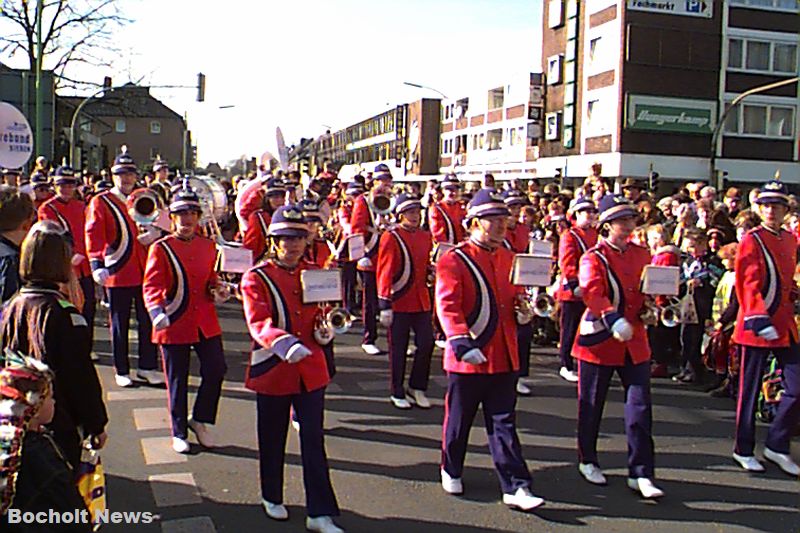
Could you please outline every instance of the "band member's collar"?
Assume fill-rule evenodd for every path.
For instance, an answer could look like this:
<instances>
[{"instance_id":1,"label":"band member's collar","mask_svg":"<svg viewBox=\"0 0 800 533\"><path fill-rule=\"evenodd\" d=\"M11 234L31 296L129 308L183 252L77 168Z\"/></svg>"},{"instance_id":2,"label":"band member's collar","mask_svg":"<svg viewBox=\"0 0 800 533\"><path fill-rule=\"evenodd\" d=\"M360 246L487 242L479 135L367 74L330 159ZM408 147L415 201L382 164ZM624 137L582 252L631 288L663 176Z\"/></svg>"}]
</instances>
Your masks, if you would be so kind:
<instances>
[{"instance_id":1,"label":"band member's collar","mask_svg":"<svg viewBox=\"0 0 800 533\"><path fill-rule=\"evenodd\" d=\"M274 264L280 268L281 268L290 272L292 272L297 269L300 265L300 261L294 266L290 266L276 258L273 260Z\"/></svg>"},{"instance_id":2,"label":"band member's collar","mask_svg":"<svg viewBox=\"0 0 800 533\"><path fill-rule=\"evenodd\" d=\"M774 235L780 235L781 230L776 231L769 227L765 224L762 222L761 226L766 230Z\"/></svg>"},{"instance_id":3,"label":"band member's collar","mask_svg":"<svg viewBox=\"0 0 800 533\"><path fill-rule=\"evenodd\" d=\"M492 247L485 245L487 244L482 243L471 237L469 238L470 242L480 248L489 251L493 251L497 248L496 247Z\"/></svg>"},{"instance_id":4,"label":"band member's collar","mask_svg":"<svg viewBox=\"0 0 800 533\"><path fill-rule=\"evenodd\" d=\"M605 238L604 237L603 242L606 244L613 250L622 254L625 250L613 244L609 239Z\"/></svg>"},{"instance_id":5,"label":"band member's collar","mask_svg":"<svg viewBox=\"0 0 800 533\"><path fill-rule=\"evenodd\" d=\"M121 190L117 187L116 186L109 189L110 193L116 196L124 202L127 201L127 196L123 194Z\"/></svg>"}]
</instances>

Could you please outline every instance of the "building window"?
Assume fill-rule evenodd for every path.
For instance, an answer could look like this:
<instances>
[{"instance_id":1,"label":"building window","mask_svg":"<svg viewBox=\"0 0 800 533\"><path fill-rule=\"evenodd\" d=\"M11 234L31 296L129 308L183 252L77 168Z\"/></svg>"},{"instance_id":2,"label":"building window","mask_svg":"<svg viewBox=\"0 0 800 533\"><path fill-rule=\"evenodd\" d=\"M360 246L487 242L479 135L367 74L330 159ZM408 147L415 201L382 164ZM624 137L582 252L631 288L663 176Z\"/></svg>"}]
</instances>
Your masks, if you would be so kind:
<instances>
[{"instance_id":1,"label":"building window","mask_svg":"<svg viewBox=\"0 0 800 533\"><path fill-rule=\"evenodd\" d=\"M501 109L504 104L504 87L500 87L490 90L488 93L488 109L490 110Z\"/></svg>"},{"instance_id":2,"label":"building window","mask_svg":"<svg viewBox=\"0 0 800 533\"><path fill-rule=\"evenodd\" d=\"M549 4L548 15L548 28L557 28L563 24L563 0L550 0Z\"/></svg>"},{"instance_id":3,"label":"building window","mask_svg":"<svg viewBox=\"0 0 800 533\"><path fill-rule=\"evenodd\" d=\"M161 125L160 121L151 121L150 124L150 133L153 134L160 134L161 132Z\"/></svg>"},{"instance_id":4,"label":"building window","mask_svg":"<svg viewBox=\"0 0 800 533\"><path fill-rule=\"evenodd\" d=\"M735 38L729 40L729 50L728 68L737 70L788 74L795 74L798 68L797 55L797 44L784 42L774 42L751 39Z\"/></svg>"},{"instance_id":5,"label":"building window","mask_svg":"<svg viewBox=\"0 0 800 533\"><path fill-rule=\"evenodd\" d=\"M761 137L777 139L790 139L794 138L795 114L796 108L784 105L758 104L743 104L736 110L730 114L725 123L725 133L732 135Z\"/></svg>"},{"instance_id":6,"label":"building window","mask_svg":"<svg viewBox=\"0 0 800 533\"><path fill-rule=\"evenodd\" d=\"M557 112L550 113L547 113L545 117L545 140L552 141L560 139L560 131L561 113Z\"/></svg>"},{"instance_id":7,"label":"building window","mask_svg":"<svg viewBox=\"0 0 800 533\"><path fill-rule=\"evenodd\" d=\"M160 157L160 152L158 147L152 147L150 150L150 158L151 160L155 160Z\"/></svg>"},{"instance_id":8,"label":"building window","mask_svg":"<svg viewBox=\"0 0 800 533\"><path fill-rule=\"evenodd\" d=\"M548 56L547 63L547 85L554 85L562 82L562 69L563 55Z\"/></svg>"},{"instance_id":9,"label":"building window","mask_svg":"<svg viewBox=\"0 0 800 533\"><path fill-rule=\"evenodd\" d=\"M731 5L736 5L754 8L765 9L774 9L796 12L800 9L796 0L730 0Z\"/></svg>"},{"instance_id":10,"label":"building window","mask_svg":"<svg viewBox=\"0 0 800 533\"><path fill-rule=\"evenodd\" d=\"M126 121L123 119L116 119L115 124L115 132L118 133L125 133L126 131Z\"/></svg>"},{"instance_id":11,"label":"building window","mask_svg":"<svg viewBox=\"0 0 800 533\"><path fill-rule=\"evenodd\" d=\"M487 150L491 151L494 150L498 150L502 148L503 129L494 129L488 131L486 135L486 140Z\"/></svg>"}]
</instances>

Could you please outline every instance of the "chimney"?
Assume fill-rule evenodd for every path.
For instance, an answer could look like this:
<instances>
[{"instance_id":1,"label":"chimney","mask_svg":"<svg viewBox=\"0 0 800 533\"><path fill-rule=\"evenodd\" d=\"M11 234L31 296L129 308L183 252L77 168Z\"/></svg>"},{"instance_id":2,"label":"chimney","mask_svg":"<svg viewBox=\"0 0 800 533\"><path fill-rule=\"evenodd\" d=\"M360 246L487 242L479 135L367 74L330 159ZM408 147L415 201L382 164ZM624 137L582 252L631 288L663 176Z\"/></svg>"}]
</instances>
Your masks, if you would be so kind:
<instances>
[{"instance_id":1,"label":"chimney","mask_svg":"<svg viewBox=\"0 0 800 533\"><path fill-rule=\"evenodd\" d=\"M112 87L112 78L109 76L105 76L103 81L104 95L105 97L109 94Z\"/></svg>"}]
</instances>

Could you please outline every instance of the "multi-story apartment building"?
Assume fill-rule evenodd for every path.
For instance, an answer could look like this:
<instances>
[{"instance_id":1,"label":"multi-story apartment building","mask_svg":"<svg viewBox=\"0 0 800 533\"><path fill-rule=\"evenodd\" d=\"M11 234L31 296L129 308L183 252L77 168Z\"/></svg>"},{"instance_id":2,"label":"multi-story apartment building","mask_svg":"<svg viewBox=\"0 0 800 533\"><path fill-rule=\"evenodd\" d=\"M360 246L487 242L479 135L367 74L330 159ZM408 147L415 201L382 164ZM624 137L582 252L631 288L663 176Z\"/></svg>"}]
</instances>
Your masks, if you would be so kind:
<instances>
[{"instance_id":1,"label":"multi-story apartment building","mask_svg":"<svg viewBox=\"0 0 800 533\"><path fill-rule=\"evenodd\" d=\"M479 179L484 173L491 173L498 179L535 178L535 161L538 155L537 141L541 132L542 74L524 73L508 80L506 84L480 91L467 97L442 101L441 146L440 169L442 173L454 172L464 179Z\"/></svg>"},{"instance_id":2,"label":"multi-story apartment building","mask_svg":"<svg viewBox=\"0 0 800 533\"><path fill-rule=\"evenodd\" d=\"M305 151L310 162L309 170L313 174L319 173L327 162L339 166L341 176L349 176L361 171L368 172L381 163L388 165L395 179L402 181L411 181L438 174L439 164L440 99L422 99L414 102L399 105L370 118L317 138Z\"/></svg>"},{"instance_id":3,"label":"multi-story apartment building","mask_svg":"<svg viewBox=\"0 0 800 533\"><path fill-rule=\"evenodd\" d=\"M537 168L539 177L562 175L577 178L586 176L593 161L603 163L603 174L610 177L643 177L656 170L664 180L717 179L712 173L712 135L726 106L742 91L797 76L800 21L798 2L787 0L689 0L652 2L640 0L544 0L543 67L545 78L545 114L543 138ZM726 172L730 182L764 182L779 169L785 181L800 183L798 156L798 89L796 83L746 98L725 122L715 154L717 170Z\"/></svg>"}]
</instances>

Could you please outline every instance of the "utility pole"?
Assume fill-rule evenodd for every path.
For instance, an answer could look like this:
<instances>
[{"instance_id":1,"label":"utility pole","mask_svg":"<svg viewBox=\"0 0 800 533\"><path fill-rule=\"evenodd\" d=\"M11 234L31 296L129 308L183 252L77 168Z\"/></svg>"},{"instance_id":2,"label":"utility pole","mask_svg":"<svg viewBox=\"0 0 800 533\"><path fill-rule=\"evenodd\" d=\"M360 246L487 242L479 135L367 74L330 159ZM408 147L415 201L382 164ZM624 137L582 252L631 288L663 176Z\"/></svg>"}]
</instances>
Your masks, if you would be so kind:
<instances>
[{"instance_id":1,"label":"utility pole","mask_svg":"<svg viewBox=\"0 0 800 533\"><path fill-rule=\"evenodd\" d=\"M35 151L40 155L44 153L43 146L43 100L42 63L43 50L42 41L42 24L43 0L37 0L35 18L36 22L36 52L35 75Z\"/></svg>"}]
</instances>

